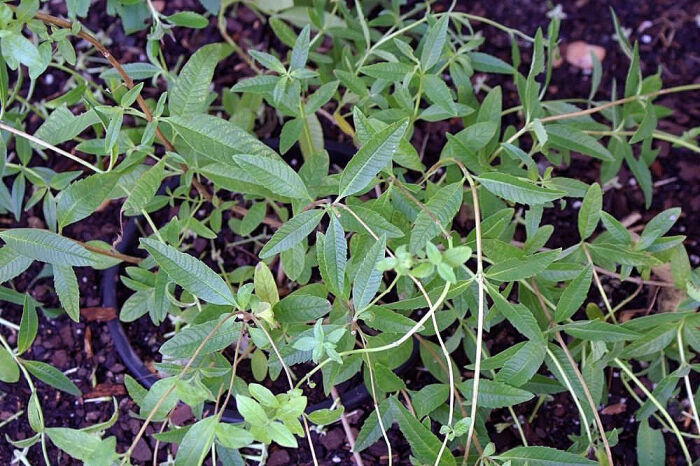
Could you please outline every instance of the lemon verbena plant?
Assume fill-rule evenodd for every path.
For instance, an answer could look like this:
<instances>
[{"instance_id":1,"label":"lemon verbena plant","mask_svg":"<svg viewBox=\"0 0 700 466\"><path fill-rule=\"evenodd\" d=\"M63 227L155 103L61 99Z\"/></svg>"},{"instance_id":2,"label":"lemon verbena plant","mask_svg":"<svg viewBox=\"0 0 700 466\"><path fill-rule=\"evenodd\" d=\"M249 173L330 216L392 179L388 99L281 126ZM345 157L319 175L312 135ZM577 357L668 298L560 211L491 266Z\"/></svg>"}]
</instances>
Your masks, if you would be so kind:
<instances>
[{"instance_id":1,"label":"lemon verbena plant","mask_svg":"<svg viewBox=\"0 0 700 466\"><path fill-rule=\"evenodd\" d=\"M559 20L528 34L450 7L433 10L433 3L310 1L203 1L193 10L164 14L149 0L109 0L106 13L119 16L127 34L149 26L141 62L121 63L80 19L96 13L89 1L67 1L68 20L51 15L52 2L0 2L0 208L11 227L0 232L1 299L22 307L21 321L1 320L0 377L5 391L26 383L30 394L23 409L33 432L21 439L7 433L16 451L39 450L46 464L58 464L58 450L89 465L131 464L135 446L155 422L159 445L178 444L174 464L265 462L270 444L302 449L318 465L316 434L332 423L348 423L336 387L363 384L370 396L357 435L346 429L357 463L368 445L385 442L390 465L394 461L396 428L408 444L413 464L615 464L615 447L622 432L635 431L639 464L662 464L666 442L672 442L690 465L700 429L694 359L700 347L700 274L692 269L681 236L669 233L683 213L679 207L661 211L640 229L631 229L602 208L621 168L633 174L649 208L654 190L649 165L656 159L658 139L698 153L693 131L677 137L656 128L669 109L655 104L657 96L698 90L699 84L664 89L659 74L642 76L638 46L626 40L613 14L619 45L630 62L625 81L614 85L610 100L600 99L601 65L595 58L590 95L550 101L546 93L558 51ZM37 381L77 398L90 381L78 380L32 357L32 345L42 319L82 319L78 278L87 267L99 271L119 264L123 300L117 314L120 321L171 325L153 367L159 378L149 389L129 375L123 380L141 428L125 446L108 433L114 418L80 429L45 423ZM579 423L565 450L529 442L524 428L556 394L568 397ZM117 251L109 241L77 241L70 232L100 209L119 229L130 220L137 222L137 244L129 251ZM281 46L260 51L230 37L226 21L242 4L255 14ZM639 406L632 423L612 425L601 420L611 377L617 377ZM171 63L166 46L186 28L212 28L221 39ZM675 298L651 306L649 314L621 320L621 313L649 287L670 291ZM483 52L483 28L494 28L512 41L509 61ZM493 442L492 412L502 411L521 445L503 449ZM211 82L234 61L245 62L249 75L226 88ZM515 343L491 355L486 345L502 327L512 328ZM58 92L38 94L39 80L50 69L65 75ZM32 297L32 285L48 277L58 301L43 304ZM280 128L274 148L255 137L256 128L271 121ZM406 365L423 367L430 382L418 386L396 369ZM326 142L341 138L354 148L348 160L335 159ZM180 427L169 420L174 408L188 404L195 422ZM576 223L555 228L547 222L572 207L578 209ZM480 82L513 82L519 102L508 108L501 87ZM591 183L565 175L571 163L589 166ZM335 399L330 408L308 410L310 393ZM440 146L427 148L415 135L433 132L439 127ZM225 409L235 406L241 420L226 421ZM548 247L554 237L573 239L564 247ZM680 399L685 423L668 407Z\"/></svg>"}]
</instances>

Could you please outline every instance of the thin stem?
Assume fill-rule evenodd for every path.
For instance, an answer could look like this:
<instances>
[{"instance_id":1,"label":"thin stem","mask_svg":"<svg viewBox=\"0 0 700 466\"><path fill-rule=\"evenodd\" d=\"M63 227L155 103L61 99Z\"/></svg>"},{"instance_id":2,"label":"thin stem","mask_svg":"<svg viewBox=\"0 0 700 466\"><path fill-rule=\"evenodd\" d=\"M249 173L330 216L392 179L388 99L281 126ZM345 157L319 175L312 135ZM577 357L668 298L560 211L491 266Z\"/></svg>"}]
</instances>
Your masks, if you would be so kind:
<instances>
[{"instance_id":1,"label":"thin stem","mask_svg":"<svg viewBox=\"0 0 700 466\"><path fill-rule=\"evenodd\" d=\"M689 403L691 407L691 414L696 425L699 435L700 433L700 418L698 415L698 410L694 400L693 392L688 373L683 378L688 398ZM682 333L683 325L680 325L677 332L678 348L681 360L681 366L684 367L689 366L685 356L685 352L682 337Z\"/></svg>"},{"instance_id":2,"label":"thin stem","mask_svg":"<svg viewBox=\"0 0 700 466\"><path fill-rule=\"evenodd\" d=\"M592 268L592 270L594 281L604 303L605 307L612 322L616 324L617 320L615 316L614 311L607 297L607 295L603 287L590 254L587 247L585 243L581 243L582 248L590 265Z\"/></svg>"}]
</instances>

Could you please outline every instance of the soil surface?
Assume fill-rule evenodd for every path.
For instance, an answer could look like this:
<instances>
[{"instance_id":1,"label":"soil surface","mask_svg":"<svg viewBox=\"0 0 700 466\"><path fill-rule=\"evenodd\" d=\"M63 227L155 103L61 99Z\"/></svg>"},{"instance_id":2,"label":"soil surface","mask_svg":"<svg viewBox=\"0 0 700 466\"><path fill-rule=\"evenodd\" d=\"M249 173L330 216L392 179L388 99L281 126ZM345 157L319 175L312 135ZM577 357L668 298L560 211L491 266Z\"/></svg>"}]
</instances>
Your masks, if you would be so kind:
<instances>
[{"instance_id":1,"label":"soil surface","mask_svg":"<svg viewBox=\"0 0 700 466\"><path fill-rule=\"evenodd\" d=\"M696 44L700 43L700 30L696 22L700 5L692 0L614 1L565 0L560 2L566 18L562 23L561 41L565 43L580 40L606 48L599 98L610 98L613 81L622 86L628 63L613 39L613 26L607 6L613 6L632 40L639 40L643 73L650 74L660 68L665 87L698 82L700 65ZM24 357L47 362L63 371L79 386L84 396L76 399L37 382L47 426L82 427L109 419L114 410L109 395L118 399L119 420L107 433L117 438L119 452L128 448L142 422L129 416L135 406L124 394L123 378L126 372L113 347L106 325L98 320L73 323L65 317L51 319L41 315L37 340ZM700 223L700 166L694 153L658 141L659 157L651 166L655 183L652 207L645 211L642 194L626 168L620 172L619 187L605 192L604 207L620 219L642 214L633 225L644 225L654 214L672 206L683 206L683 215L672 232L688 235L687 245L693 267L700 265L700 250L697 227ZM532 422L523 423L529 444L567 448L570 444L569 435L579 434L578 415L567 393L561 393L541 406ZM636 425L632 415L639 405L629 398L615 373L608 372L609 399L601 417L607 429L618 428L621 438L613 450L616 464L636 464ZM531 34L547 24L547 2L525 2L516 0L496 1L459 2L457 9L486 17ZM110 50L121 62L144 61L145 32L124 36L118 19L106 15L106 1L94 2L85 24L91 31L105 31ZM263 50L270 47L281 48L268 26L242 5L228 20L228 32L240 43ZM696 94L671 95L655 101L672 109L674 114L660 123L660 129L676 134L700 124L700 108ZM99 239L112 243L119 233L118 207L113 205L70 228L67 234L79 240ZM172 67L182 55L187 56L204 44L221 40L213 20L208 28L199 31L176 29L175 38L164 38L166 59ZM590 87L590 74L565 62L554 70L548 98L587 97ZM321 464L353 464L344 430L336 424L325 431L311 434ZM155 328L144 318L126 327L135 350L148 364L157 359L164 328ZM29 292L49 308L57 306L50 279L36 278L42 267L36 264L13 282L19 292ZM521 444L507 410L495 410L487 423L498 451ZM568 246L576 241L577 206L571 203L565 211L549 214L543 221L571 234L554 237L548 247ZM26 408L30 391L22 382L11 386L0 383L0 423L18 411ZM0 464L11 464L14 448L6 441L4 433L17 441L33 434L24 415L0 428ZM215 79L216 87L227 87L252 73L237 57L231 56L219 66ZM311 464L311 457L305 440L297 451L271 446L268 465ZM100 305L97 273L78 267L82 307L96 307ZM413 142L418 147L443 147L445 131L455 131L447 124L418 127ZM477 25L487 39L483 50L509 61L511 47L505 34ZM514 343L519 338L514 329L503 323L487 334L487 345L493 353ZM161 426L150 425L134 450L133 461L139 464L151 463L156 445L149 435ZM56 70L43 76L35 94L38 98L56 94L67 77ZM597 168L576 158L571 167L559 174L591 181L597 176ZM153 0L153 4L168 14L186 7L203 13L203 8L194 0ZM408 447L395 428L390 431L395 464L409 464ZM386 445L381 441L361 453L365 464L388 464ZM518 97L511 82L488 77L485 85L503 85L505 106L515 105ZM628 307L643 312L655 307L656 290L640 294ZM347 414L355 435L372 408L369 403ZM433 382L428 373L417 368L403 374L413 387ZM633 292L636 287L605 279L605 285L615 299ZM669 465L684 464L672 435L665 435ZM19 225L41 227L41 211L35 207L24 215ZM1 317L19 323L21 308L3 302ZM677 400L670 402L669 411L683 427L690 431ZM173 418L176 424L183 425L193 418L187 408L178 408ZM72 460L51 446L48 454L56 464L72 464ZM535 401L515 407L520 418L527 419L535 407ZM274 123L265 125L258 132L261 137L277 136L280 129ZM255 256L243 247L230 256L250 264ZM43 464L39 448L33 447L26 455L31 464ZM76 169L64 160L53 158L51 167L58 171ZM50 14L65 15L63 2L47 2ZM161 444L157 452L158 461L166 461L170 450ZM0 218L3 227L19 226L11 217ZM526 67L529 61L527 44L520 43ZM17 334L1 328L12 346ZM700 445L688 442L696 457L700 457ZM334 127L324 127L327 135L338 135ZM166 221L169 214L165 208L157 218ZM126 299L128 292L120 289L120 299ZM203 249L207 242L194 246Z\"/></svg>"}]
</instances>

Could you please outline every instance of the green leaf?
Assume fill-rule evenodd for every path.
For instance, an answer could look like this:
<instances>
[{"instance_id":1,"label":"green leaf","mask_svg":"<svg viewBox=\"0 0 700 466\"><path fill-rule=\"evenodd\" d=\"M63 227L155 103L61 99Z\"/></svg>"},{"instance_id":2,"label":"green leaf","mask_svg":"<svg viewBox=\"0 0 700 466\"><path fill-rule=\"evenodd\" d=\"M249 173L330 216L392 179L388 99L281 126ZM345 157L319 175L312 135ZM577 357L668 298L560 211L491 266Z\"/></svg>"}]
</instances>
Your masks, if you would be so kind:
<instances>
[{"instance_id":1,"label":"green leaf","mask_svg":"<svg viewBox=\"0 0 700 466\"><path fill-rule=\"evenodd\" d=\"M665 444L663 434L661 430L653 429L649 426L648 419L640 422L637 434L637 444L636 448L638 461L640 466L661 466L665 465L667 460Z\"/></svg>"},{"instance_id":2,"label":"green leaf","mask_svg":"<svg viewBox=\"0 0 700 466\"><path fill-rule=\"evenodd\" d=\"M14 251L8 247L0 248L0 284L11 280L22 273L32 264L33 260Z\"/></svg>"},{"instance_id":3,"label":"green leaf","mask_svg":"<svg viewBox=\"0 0 700 466\"><path fill-rule=\"evenodd\" d=\"M324 244L324 248L325 268L328 275L329 282L327 284L334 293L341 296L344 294L345 286L345 271L347 259L347 245L343 228L336 215L331 214Z\"/></svg>"},{"instance_id":4,"label":"green leaf","mask_svg":"<svg viewBox=\"0 0 700 466\"><path fill-rule=\"evenodd\" d=\"M586 340L610 342L614 342L637 339L640 335L638 333L620 326L597 320L590 320L592 321L580 322L564 325L562 328L566 333L576 338Z\"/></svg>"},{"instance_id":5,"label":"green leaf","mask_svg":"<svg viewBox=\"0 0 700 466\"><path fill-rule=\"evenodd\" d=\"M259 262L256 266L254 276L254 281L255 293L261 300L270 304L271 306L276 304L279 300L279 296L276 283L270 270L265 262Z\"/></svg>"},{"instance_id":6,"label":"green leaf","mask_svg":"<svg viewBox=\"0 0 700 466\"><path fill-rule=\"evenodd\" d=\"M172 247L164 244L155 239L141 238L140 243L142 248L147 250L161 269L165 272L178 284L197 297L213 304L228 305L236 306L236 302L226 282L202 262L189 254L183 253Z\"/></svg>"},{"instance_id":7,"label":"green leaf","mask_svg":"<svg viewBox=\"0 0 700 466\"><path fill-rule=\"evenodd\" d=\"M471 60L471 64L474 70L487 73L514 74L515 70L511 65L496 57L485 53L477 52L471 52L469 56Z\"/></svg>"},{"instance_id":8,"label":"green leaf","mask_svg":"<svg viewBox=\"0 0 700 466\"><path fill-rule=\"evenodd\" d=\"M81 396L82 394L80 390L70 379L57 369L50 365L39 361L26 360L22 360L22 364L30 374L45 383L55 388L63 391L74 396Z\"/></svg>"},{"instance_id":9,"label":"green leaf","mask_svg":"<svg viewBox=\"0 0 700 466\"><path fill-rule=\"evenodd\" d=\"M29 74L32 80L36 79L44 70L46 67L38 48L29 40L19 33L7 31L9 34L2 36L2 54L9 63L20 63L29 69Z\"/></svg>"},{"instance_id":10,"label":"green leaf","mask_svg":"<svg viewBox=\"0 0 700 466\"><path fill-rule=\"evenodd\" d=\"M592 277L592 267L587 267L580 272L578 276L567 285L558 302L555 312L555 321L560 322L571 318L574 314L581 306L585 300L591 285Z\"/></svg>"},{"instance_id":11,"label":"green leaf","mask_svg":"<svg viewBox=\"0 0 700 466\"><path fill-rule=\"evenodd\" d=\"M594 138L570 126L559 124L553 124L545 126L549 143L557 147L578 152L604 161L613 162L614 158L607 149L603 146Z\"/></svg>"},{"instance_id":12,"label":"green leaf","mask_svg":"<svg viewBox=\"0 0 700 466\"><path fill-rule=\"evenodd\" d=\"M517 447L498 455L498 459L509 460L513 466L565 466L594 465L598 464L579 455L547 447L539 446L531 446L527 447Z\"/></svg>"},{"instance_id":13,"label":"green leaf","mask_svg":"<svg viewBox=\"0 0 700 466\"><path fill-rule=\"evenodd\" d=\"M272 440L278 444L283 447L292 448L298 448L297 442L294 436L286 426L280 422L275 421L271 423L266 427Z\"/></svg>"},{"instance_id":14,"label":"green leaf","mask_svg":"<svg viewBox=\"0 0 700 466\"><path fill-rule=\"evenodd\" d=\"M394 419L393 414L395 405L390 398L385 398L379 405L379 412L381 416L381 426L380 424L376 409L372 411L364 422L356 438L354 452L360 452L367 448L379 440L382 435L382 425L385 429L389 429Z\"/></svg>"},{"instance_id":15,"label":"green leaf","mask_svg":"<svg viewBox=\"0 0 700 466\"><path fill-rule=\"evenodd\" d=\"M638 339L626 347L623 352L624 358L636 358L659 352L667 346L674 340L677 330L678 324L674 322L670 322L655 327L641 335Z\"/></svg>"},{"instance_id":16,"label":"green leaf","mask_svg":"<svg viewBox=\"0 0 700 466\"><path fill-rule=\"evenodd\" d=\"M545 347L541 341L528 341L512 356L506 361L502 368L498 373L495 379L497 381L503 382L515 387L520 387L527 383L539 369L543 362L546 352Z\"/></svg>"},{"instance_id":17,"label":"green leaf","mask_svg":"<svg viewBox=\"0 0 700 466\"><path fill-rule=\"evenodd\" d=\"M38 319L36 311L36 305L35 301L26 296L24 301L23 310L17 342L17 354L20 355L26 351L32 344L36 336L38 328Z\"/></svg>"},{"instance_id":18,"label":"green leaf","mask_svg":"<svg viewBox=\"0 0 700 466\"><path fill-rule=\"evenodd\" d=\"M456 182L445 186L439 189L430 199L425 205L425 209L421 209L416 218L415 224L411 231L410 243L410 251L414 254L423 249L428 242L441 232L441 227L449 231L449 226L460 207L462 203L463 187L461 182Z\"/></svg>"},{"instance_id":19,"label":"green leaf","mask_svg":"<svg viewBox=\"0 0 700 466\"><path fill-rule=\"evenodd\" d=\"M339 199L346 197L364 190L375 175L390 162L408 125L408 120L401 120L377 132L364 144L347 165L341 177L339 188Z\"/></svg>"},{"instance_id":20,"label":"green leaf","mask_svg":"<svg viewBox=\"0 0 700 466\"><path fill-rule=\"evenodd\" d=\"M179 446L175 462L175 466L180 466L201 465L212 446L218 422L218 416L209 416L193 424L186 433Z\"/></svg>"},{"instance_id":21,"label":"green leaf","mask_svg":"<svg viewBox=\"0 0 700 466\"><path fill-rule=\"evenodd\" d=\"M537 341L544 344L544 337L535 318L530 310L524 305L520 303L514 304L511 303L499 293L497 289L489 286L488 291L494 302L496 309L522 334L532 341Z\"/></svg>"},{"instance_id":22,"label":"green leaf","mask_svg":"<svg viewBox=\"0 0 700 466\"><path fill-rule=\"evenodd\" d=\"M375 79L381 79L393 82L398 82L403 81L407 74L412 72L415 68L409 64L398 62L382 62L369 65L366 65L360 68L360 72ZM338 77L342 76L338 72Z\"/></svg>"},{"instance_id":23,"label":"green leaf","mask_svg":"<svg viewBox=\"0 0 700 466\"><path fill-rule=\"evenodd\" d=\"M426 34L423 42L420 60L421 66L424 71L426 71L433 67L438 61L441 55L447 36L447 31L449 24L449 17L446 15L440 18L435 24L431 26Z\"/></svg>"},{"instance_id":24,"label":"green leaf","mask_svg":"<svg viewBox=\"0 0 700 466\"><path fill-rule=\"evenodd\" d=\"M401 431L411 447L411 452L421 463L428 464L432 464L436 462L439 453L441 449L441 443L435 435L421 423L400 403L394 399L392 399L394 406L394 415ZM444 449L438 465L449 466L456 464L454 457L449 449Z\"/></svg>"},{"instance_id":25,"label":"green leaf","mask_svg":"<svg viewBox=\"0 0 700 466\"><path fill-rule=\"evenodd\" d=\"M264 426L268 424L269 420L264 410L260 404L251 398L241 395L236 395L235 399L237 408L245 420L247 422L255 426Z\"/></svg>"},{"instance_id":26,"label":"green leaf","mask_svg":"<svg viewBox=\"0 0 700 466\"><path fill-rule=\"evenodd\" d=\"M205 28L208 24L208 20L203 16L197 13L190 11L181 11L174 14L170 15L166 17L169 22L178 26L187 27L196 29L200 29Z\"/></svg>"},{"instance_id":27,"label":"green leaf","mask_svg":"<svg viewBox=\"0 0 700 466\"><path fill-rule=\"evenodd\" d=\"M635 251L617 244L609 243L595 243L586 245L594 259L602 263L608 263L611 261L622 265L637 266L656 266L662 264L659 260L653 256L645 252L639 251Z\"/></svg>"},{"instance_id":28,"label":"green leaf","mask_svg":"<svg viewBox=\"0 0 700 466\"><path fill-rule=\"evenodd\" d=\"M67 453L72 457L79 460L87 461L96 449L98 449L101 443L100 438L93 434L89 434L80 430L67 428L47 428L45 432L56 446Z\"/></svg>"},{"instance_id":29,"label":"green leaf","mask_svg":"<svg viewBox=\"0 0 700 466\"><path fill-rule=\"evenodd\" d=\"M111 173L95 174L73 183L67 188L60 192L56 198L56 217L60 228L83 219L92 214L102 203L110 193L116 184L119 178L118 174L110 172Z\"/></svg>"},{"instance_id":30,"label":"green leaf","mask_svg":"<svg viewBox=\"0 0 700 466\"><path fill-rule=\"evenodd\" d=\"M317 226L324 214L324 211L319 209L312 209L303 212L295 216L280 227L262 249L259 254L260 258L264 259L291 248L308 236Z\"/></svg>"},{"instance_id":31,"label":"green leaf","mask_svg":"<svg viewBox=\"0 0 700 466\"><path fill-rule=\"evenodd\" d=\"M384 258L384 250L387 239L383 236L370 247L359 266L353 281L352 292L353 305L356 313L362 312L365 308L373 299L380 286L382 273L377 268L377 263Z\"/></svg>"},{"instance_id":32,"label":"green leaf","mask_svg":"<svg viewBox=\"0 0 700 466\"><path fill-rule=\"evenodd\" d=\"M534 395L529 392L509 385L502 382L485 379L481 379L479 383L477 406L484 408L500 408L514 405L522 403L532 399ZM473 378L458 384L458 389L467 400L471 399L473 387Z\"/></svg>"},{"instance_id":33,"label":"green leaf","mask_svg":"<svg viewBox=\"0 0 700 466\"><path fill-rule=\"evenodd\" d=\"M192 55L183 67L173 85L172 90L168 93L170 114L185 116L190 119L193 114L206 112L209 104L210 87L215 68L227 48L220 44L209 44L201 47Z\"/></svg>"},{"instance_id":34,"label":"green leaf","mask_svg":"<svg viewBox=\"0 0 700 466\"><path fill-rule=\"evenodd\" d=\"M387 239L404 237L404 233L397 227L384 218L382 215L368 208L356 204L349 208L377 235L385 235ZM344 209L341 209L339 220L343 228L350 231L363 234L368 234L367 229L351 214Z\"/></svg>"},{"instance_id":35,"label":"green leaf","mask_svg":"<svg viewBox=\"0 0 700 466\"><path fill-rule=\"evenodd\" d=\"M562 250L556 249L526 256L522 258L510 258L496 263L488 268L486 272L487 277L494 280L505 281L516 281L534 276L545 270L559 255Z\"/></svg>"},{"instance_id":36,"label":"green leaf","mask_svg":"<svg viewBox=\"0 0 700 466\"><path fill-rule=\"evenodd\" d=\"M635 247L639 250L643 250L648 248L651 244L670 230L679 218L681 213L681 209L677 207L663 211L650 220L645 227L642 233L639 241Z\"/></svg>"},{"instance_id":37,"label":"green leaf","mask_svg":"<svg viewBox=\"0 0 700 466\"><path fill-rule=\"evenodd\" d=\"M64 310L73 321L78 322L80 317L79 300L79 288L76 276L71 266L54 264L53 269L54 286L60 302Z\"/></svg>"},{"instance_id":38,"label":"green leaf","mask_svg":"<svg viewBox=\"0 0 700 466\"><path fill-rule=\"evenodd\" d=\"M581 239L584 240L592 234L599 222L602 208L602 199L603 195L600 185L597 183L593 183L588 189L581 205L578 217L578 229Z\"/></svg>"},{"instance_id":39,"label":"green leaf","mask_svg":"<svg viewBox=\"0 0 700 466\"><path fill-rule=\"evenodd\" d=\"M305 67L308 57L310 45L310 26L306 25L302 30L297 38L292 51L289 67L290 71L299 70Z\"/></svg>"},{"instance_id":40,"label":"green leaf","mask_svg":"<svg viewBox=\"0 0 700 466\"><path fill-rule=\"evenodd\" d=\"M286 69L279 59L275 56L265 52L258 51L258 50L251 49L247 52L264 67L277 73L281 75L286 73Z\"/></svg>"},{"instance_id":41,"label":"green leaf","mask_svg":"<svg viewBox=\"0 0 700 466\"><path fill-rule=\"evenodd\" d=\"M165 175L165 159L163 158L155 165L151 167L140 175L136 180L128 195L126 200L123 205L122 209L129 215L139 215L146 207L156 194L160 186Z\"/></svg>"},{"instance_id":42,"label":"green leaf","mask_svg":"<svg viewBox=\"0 0 700 466\"><path fill-rule=\"evenodd\" d=\"M55 233L45 230L29 228L16 228L8 231L1 232L0 236L12 250L26 257L43 262L60 265L83 266L91 266L97 263L90 252L77 243Z\"/></svg>"},{"instance_id":43,"label":"green leaf","mask_svg":"<svg viewBox=\"0 0 700 466\"><path fill-rule=\"evenodd\" d=\"M424 83L423 83L425 92L427 96L434 104L438 106L446 112L452 115L456 113L456 109L450 89L442 78L433 74L429 74L424 76L423 77Z\"/></svg>"},{"instance_id":44,"label":"green leaf","mask_svg":"<svg viewBox=\"0 0 700 466\"><path fill-rule=\"evenodd\" d=\"M339 419L345 409L341 406L334 409L318 409L313 412L306 414L310 421L319 426L331 424Z\"/></svg>"},{"instance_id":45,"label":"green leaf","mask_svg":"<svg viewBox=\"0 0 700 466\"><path fill-rule=\"evenodd\" d=\"M304 108L305 114L310 114L315 112L330 100L337 90L339 81L332 81L322 85L308 98Z\"/></svg>"},{"instance_id":46,"label":"green leaf","mask_svg":"<svg viewBox=\"0 0 700 466\"><path fill-rule=\"evenodd\" d=\"M135 63L127 63L122 65L122 67L128 76L134 80L145 80L153 77L161 72L161 69L149 63L141 63L137 62ZM108 80L112 79L121 80L121 77L115 69L110 68L100 73L99 77L104 80Z\"/></svg>"},{"instance_id":47,"label":"green leaf","mask_svg":"<svg viewBox=\"0 0 700 466\"><path fill-rule=\"evenodd\" d=\"M273 309L276 318L279 322L286 323L303 323L317 320L325 315L330 311L331 306L327 299L315 296L294 293L284 298L275 305Z\"/></svg>"},{"instance_id":48,"label":"green leaf","mask_svg":"<svg viewBox=\"0 0 700 466\"><path fill-rule=\"evenodd\" d=\"M0 381L7 383L16 383L19 379L19 368L17 364L11 354L4 347L0 347Z\"/></svg>"},{"instance_id":49,"label":"green leaf","mask_svg":"<svg viewBox=\"0 0 700 466\"><path fill-rule=\"evenodd\" d=\"M477 180L490 192L511 202L534 205L543 204L563 197L567 194L563 191L541 187L528 180L516 177L505 173L490 172L482 174Z\"/></svg>"},{"instance_id":50,"label":"green leaf","mask_svg":"<svg viewBox=\"0 0 700 466\"><path fill-rule=\"evenodd\" d=\"M250 432L236 425L225 423L217 423L215 430L217 443L227 448L239 449L249 445L254 441L254 438Z\"/></svg>"},{"instance_id":51,"label":"green leaf","mask_svg":"<svg viewBox=\"0 0 700 466\"><path fill-rule=\"evenodd\" d=\"M253 179L261 186L266 188L277 194L295 199L312 200L303 181L299 175L286 163L280 159L240 154L234 156L234 161Z\"/></svg>"},{"instance_id":52,"label":"green leaf","mask_svg":"<svg viewBox=\"0 0 700 466\"><path fill-rule=\"evenodd\" d=\"M425 386L411 396L412 403L416 412L416 416L419 420L424 416L429 414L447 401L450 389L448 384L431 384Z\"/></svg>"},{"instance_id":53,"label":"green leaf","mask_svg":"<svg viewBox=\"0 0 700 466\"><path fill-rule=\"evenodd\" d=\"M215 320L199 324L188 326L178 332L161 346L159 351L163 355L174 359L191 357L199 346L204 342L202 348L199 354L204 355L219 351L233 344L238 339L241 323L228 318L204 343L205 338L212 332L219 322Z\"/></svg>"}]
</instances>

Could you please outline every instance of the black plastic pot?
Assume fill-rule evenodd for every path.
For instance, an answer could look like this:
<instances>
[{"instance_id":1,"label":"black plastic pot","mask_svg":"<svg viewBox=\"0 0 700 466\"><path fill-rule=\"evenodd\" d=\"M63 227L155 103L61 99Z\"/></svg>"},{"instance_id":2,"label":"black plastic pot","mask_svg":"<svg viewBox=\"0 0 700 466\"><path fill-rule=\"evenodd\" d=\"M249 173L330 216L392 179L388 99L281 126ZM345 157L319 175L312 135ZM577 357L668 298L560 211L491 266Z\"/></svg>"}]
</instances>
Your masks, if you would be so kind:
<instances>
[{"instance_id":1,"label":"black plastic pot","mask_svg":"<svg viewBox=\"0 0 700 466\"><path fill-rule=\"evenodd\" d=\"M118 354L124 364L134 378L145 387L149 388L159 379L145 365L132 348L121 322L116 317L107 323L110 334ZM119 265L103 270L100 286L103 307L119 309L117 297L117 292ZM341 401L346 410L353 410L362 404L369 398L369 394L362 382L340 393ZM337 142L327 141L326 146L331 161L338 165L345 166L355 152L354 148ZM120 253L127 253L133 248L138 237L138 231L136 221L138 217L133 217L124 228L121 242L115 247ZM226 422L235 423L243 420L235 408L229 407L224 412L222 419ZM328 399L322 402L307 407L306 411L310 412L320 409L328 408L333 404L332 400ZM402 372L411 365L411 361L415 358L416 349L414 343L414 351L408 361L398 368L396 372ZM278 139L270 139L263 141L272 148L277 148L279 143ZM298 149L293 148L285 158L299 157Z\"/></svg>"}]
</instances>

